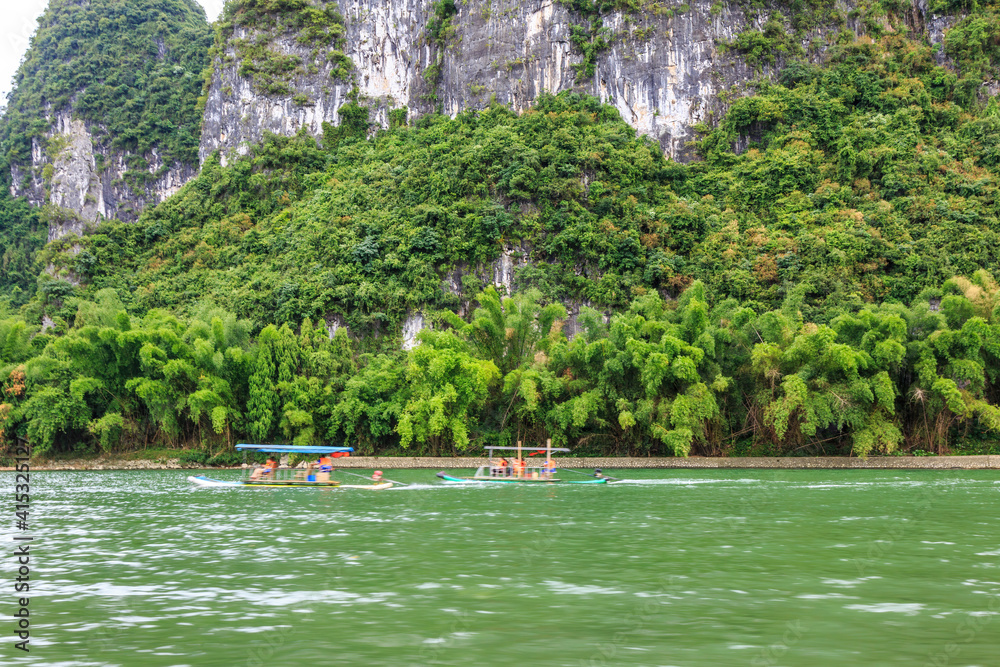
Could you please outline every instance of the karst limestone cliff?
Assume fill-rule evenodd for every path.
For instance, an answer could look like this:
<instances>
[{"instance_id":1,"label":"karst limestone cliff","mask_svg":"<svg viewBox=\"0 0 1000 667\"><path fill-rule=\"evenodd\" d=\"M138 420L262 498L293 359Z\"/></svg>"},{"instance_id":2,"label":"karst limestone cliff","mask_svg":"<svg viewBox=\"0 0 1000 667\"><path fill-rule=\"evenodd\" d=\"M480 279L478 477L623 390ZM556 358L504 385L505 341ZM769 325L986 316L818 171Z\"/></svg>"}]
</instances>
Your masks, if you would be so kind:
<instances>
[{"instance_id":1,"label":"karst limestone cliff","mask_svg":"<svg viewBox=\"0 0 1000 667\"><path fill-rule=\"evenodd\" d=\"M196 174L201 112L197 104L212 38L205 13L195 0L49 0L18 71L0 126L0 159L9 172L10 193L50 210L49 240L80 233L101 219L135 220L142 209L165 200Z\"/></svg>"},{"instance_id":2,"label":"karst limestone cliff","mask_svg":"<svg viewBox=\"0 0 1000 667\"><path fill-rule=\"evenodd\" d=\"M625 121L659 143L667 155L682 160L690 158L695 125L717 119L731 98L743 94L754 78L775 76L774 67L752 67L741 54L725 47L743 31L760 28L780 8L744 10L744 3L701 0L654 3L655 11L612 11L595 18L584 16L559 0L470 0L454 2L454 12L441 17L441 3L415 0L314 0L315 5L335 9L343 18L346 40L344 51L354 65L349 78L332 78L334 67L292 31L264 35L274 53L301 58L302 65L287 76L287 94L267 94L247 75L234 41L248 39L255 29L241 27L217 54L202 127L201 160L220 149L224 158L244 153L267 132L289 135L303 129L320 137L323 123L339 124L339 109L354 96L370 110L371 127L388 127L392 110L405 108L410 118L436 110L452 115L496 102L523 111L540 93L573 90L594 95L618 109ZM925 0L915 0L906 20L912 30L941 41L944 25L929 15ZM573 39L574 31L593 41L598 34L607 42L588 57ZM830 30L821 26L807 38L814 59L823 57L822 41ZM843 5L841 15L849 17L851 6Z\"/></svg>"},{"instance_id":3,"label":"karst limestone cliff","mask_svg":"<svg viewBox=\"0 0 1000 667\"><path fill-rule=\"evenodd\" d=\"M143 208L159 203L174 193L198 172L195 166L175 164L165 168L157 151L151 151L148 172L153 177L142 184L129 183L124 176L129 169L124 154L95 139L91 124L72 115L68 110L49 116L50 130L43 135L32 140L30 164L11 164L12 195L26 197L34 206L51 205L62 210L63 214L51 218L49 230L49 241L72 234L81 235L87 227L103 219L135 220Z\"/></svg>"},{"instance_id":4,"label":"karst limestone cliff","mask_svg":"<svg viewBox=\"0 0 1000 667\"><path fill-rule=\"evenodd\" d=\"M435 111L451 115L497 103L523 111L541 94L572 90L596 96L614 107L637 131L656 141L667 155L679 160L690 160L696 125L717 121L733 98L750 92L755 79L776 77L783 61L751 62L731 44L746 30L760 30L775 15L785 20L795 10L783 5L761 8L735 0L652 0L638 9L585 13L566 0L303 0L278 11L256 0L230 0L219 24L204 91L198 152L201 163L218 150L224 162L246 152L269 132L288 135L303 131L321 138L325 125L340 126L344 109L361 109L370 130ZM122 126L110 127L80 113L74 102L36 110L46 124L10 163L12 194L68 211L50 229L50 240L81 231L102 218L136 219L141 210L170 196L196 173L196 166L162 156L156 146L144 152L138 168L115 143ZM158 80L166 88L190 90L196 61L206 58L207 41L180 60L152 31L148 37L159 51L145 80L132 82L142 91ZM801 40L807 59L822 60L835 30L863 31L852 19L852 3L836 3L839 26L820 23ZM940 44L952 19L931 15L926 0L913 0L904 20L909 30ZM103 0L80 6L70 0L52 0L50 22L39 29L65 33L68 12L116 12L121 4ZM42 65L52 53L32 47L19 89L55 76ZM156 0L181 7L193 22L202 21L192 0ZM203 35L202 27L171 28L176 52L187 33ZM185 123L178 119L150 127L174 133ZM193 149L199 129L197 115L187 123ZM190 109L196 93L188 92Z\"/></svg>"},{"instance_id":5,"label":"karst limestone cliff","mask_svg":"<svg viewBox=\"0 0 1000 667\"><path fill-rule=\"evenodd\" d=\"M281 55L298 54L308 66L291 78L291 95L264 95L250 77L241 75L237 50L228 43L216 63L205 113L200 152L202 160L218 148L226 155L243 153L267 131L288 135L304 127L311 134L321 135L323 122L339 123L338 111L356 87L362 103L372 108L371 122L388 127L390 110L406 107L410 117L437 110L450 114L496 102L524 110L540 93L576 90L598 96L618 109L627 122L654 139L672 156L683 156L694 124L710 120L721 107L720 94L742 86L755 75L741 58L725 54L718 46L761 18L750 19L735 5L698 0L669 17L663 14L615 12L603 17L603 27L618 37L596 57L593 75L579 70L586 57L571 43L571 28L584 22L574 11L554 0L472 0L457 4L446 33L433 39L434 5L424 0L340 0L333 2L345 20L347 53L354 66L350 80L334 81L330 76L331 65L313 60L309 46L299 44L292 33L274 35L270 44ZM243 29L233 39L245 39L249 30Z\"/></svg>"}]
</instances>

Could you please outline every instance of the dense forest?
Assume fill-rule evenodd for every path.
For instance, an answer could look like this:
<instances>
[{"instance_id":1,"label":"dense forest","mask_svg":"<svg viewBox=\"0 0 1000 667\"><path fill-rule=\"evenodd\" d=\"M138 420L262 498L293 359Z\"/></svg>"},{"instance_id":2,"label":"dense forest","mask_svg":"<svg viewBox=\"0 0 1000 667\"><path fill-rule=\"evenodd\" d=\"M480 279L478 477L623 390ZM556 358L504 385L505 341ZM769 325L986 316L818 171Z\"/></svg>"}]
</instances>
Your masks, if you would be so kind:
<instances>
[{"instance_id":1,"label":"dense forest","mask_svg":"<svg viewBox=\"0 0 1000 667\"><path fill-rule=\"evenodd\" d=\"M552 441L584 453L689 455L994 451L1000 420L1000 227L1000 107L990 92L1000 47L1000 13L980 6L948 31L941 51L877 22L862 36L843 30L819 66L789 46L787 34L770 28L741 35L729 48L783 67L701 133L696 162L675 163L597 100L570 93L543 97L522 115L498 105L448 116L395 117L392 129L374 131L361 100L346 107L340 127L327 126L323 138L272 136L226 167L214 156L183 190L130 225L109 220L87 234L50 243L31 261L13 245L0 308L0 370L5 386L0 422L5 440L29 439L39 453L171 446L225 454L237 440L347 444L361 452L450 454L485 444ZM23 244L40 226L22 202L0 200L3 234ZM401 350L401 324L418 312L428 325L412 349ZM496 291L493 272L501 257L517 265L512 295Z\"/></svg>"}]
</instances>

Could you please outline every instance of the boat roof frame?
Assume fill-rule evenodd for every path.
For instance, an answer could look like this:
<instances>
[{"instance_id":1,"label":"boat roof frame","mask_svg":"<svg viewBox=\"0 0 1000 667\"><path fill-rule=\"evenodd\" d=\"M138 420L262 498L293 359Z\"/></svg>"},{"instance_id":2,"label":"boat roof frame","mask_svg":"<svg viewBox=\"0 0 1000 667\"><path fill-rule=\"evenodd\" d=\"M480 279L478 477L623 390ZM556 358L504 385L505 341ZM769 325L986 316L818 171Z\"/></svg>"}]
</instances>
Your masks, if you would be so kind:
<instances>
[{"instance_id":1,"label":"boat roof frame","mask_svg":"<svg viewBox=\"0 0 1000 667\"><path fill-rule=\"evenodd\" d=\"M520 447L514 446L484 446L484 449L489 452L495 450L517 450L519 449L523 451L549 451L554 453L559 452L570 452L571 450L567 448L555 448L557 447L548 448L544 446L524 446Z\"/></svg>"},{"instance_id":2,"label":"boat roof frame","mask_svg":"<svg viewBox=\"0 0 1000 667\"><path fill-rule=\"evenodd\" d=\"M236 445L236 451L254 451L268 453L290 453L313 454L324 454L342 452L352 452L355 450L351 447L341 447L329 446L323 447L311 446L278 445L256 444L249 444L241 443Z\"/></svg>"}]
</instances>

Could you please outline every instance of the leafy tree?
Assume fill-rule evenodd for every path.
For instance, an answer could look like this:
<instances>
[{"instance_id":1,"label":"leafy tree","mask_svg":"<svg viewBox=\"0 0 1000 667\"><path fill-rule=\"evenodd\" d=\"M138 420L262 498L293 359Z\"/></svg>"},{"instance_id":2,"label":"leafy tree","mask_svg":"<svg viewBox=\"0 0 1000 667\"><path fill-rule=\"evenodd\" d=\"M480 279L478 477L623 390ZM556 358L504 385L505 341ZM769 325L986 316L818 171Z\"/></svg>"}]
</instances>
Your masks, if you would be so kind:
<instances>
[{"instance_id":1,"label":"leafy tree","mask_svg":"<svg viewBox=\"0 0 1000 667\"><path fill-rule=\"evenodd\" d=\"M802 447L822 438L835 439L846 433L851 436L853 454L864 456L874 450L889 454L901 444L903 436L894 418L896 390L888 369L896 368L905 356L906 322L896 313L884 314L866 310L857 316L849 315L837 318L831 326L808 323L796 327L784 327L782 336L768 339L754 347L752 354L753 368L759 379L757 399L763 408L764 422L773 432L773 438L787 447Z\"/></svg>"},{"instance_id":2,"label":"leafy tree","mask_svg":"<svg viewBox=\"0 0 1000 667\"><path fill-rule=\"evenodd\" d=\"M327 434L330 439L343 440L345 444L365 453L374 453L379 447L399 443L395 437L400 413L406 403L409 390L406 380L407 367L398 359L388 355L363 355L359 370L348 378L342 391L329 397L332 402L330 427Z\"/></svg>"},{"instance_id":3,"label":"leafy tree","mask_svg":"<svg viewBox=\"0 0 1000 667\"><path fill-rule=\"evenodd\" d=\"M248 405L249 435L257 442L266 442L271 434L279 401L275 383L275 374L274 349L279 339L277 328L268 325L260 334L253 371L249 381L249 401Z\"/></svg>"},{"instance_id":4,"label":"leafy tree","mask_svg":"<svg viewBox=\"0 0 1000 667\"><path fill-rule=\"evenodd\" d=\"M499 371L493 362L474 358L454 333L425 330L419 335L422 344L410 351L406 376L410 384L410 395L400 414L396 429L400 436L400 445L405 448L413 442L428 445L431 455L439 455L453 450L462 451L469 446L469 424L473 423L487 398L490 385L499 379Z\"/></svg>"}]
</instances>

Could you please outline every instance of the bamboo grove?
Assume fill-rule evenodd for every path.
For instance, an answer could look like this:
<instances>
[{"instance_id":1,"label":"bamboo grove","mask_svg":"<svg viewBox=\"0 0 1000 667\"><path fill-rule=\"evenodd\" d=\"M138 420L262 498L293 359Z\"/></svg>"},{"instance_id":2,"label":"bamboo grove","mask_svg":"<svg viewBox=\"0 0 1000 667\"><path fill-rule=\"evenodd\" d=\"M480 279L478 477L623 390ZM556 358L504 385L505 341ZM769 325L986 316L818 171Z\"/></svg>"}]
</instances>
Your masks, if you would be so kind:
<instances>
[{"instance_id":1,"label":"bamboo grove","mask_svg":"<svg viewBox=\"0 0 1000 667\"><path fill-rule=\"evenodd\" d=\"M596 99L572 93L542 96L520 115L502 106L413 120L397 108L390 129L375 131L361 99L345 104L345 124L325 127L323 138L268 136L243 157L209 157L196 178L133 224L105 220L82 235L43 244L47 211L35 212L0 189L0 230L4 267L0 288L0 423L5 441L26 438L41 452L130 449L150 445L225 450L239 440L348 444L363 452L453 453L486 444L552 440L583 453L690 455L995 451L1000 420L997 374L1000 370L1000 107L990 93L1000 54L1000 13L990 4L957 19L937 48L910 34L891 4L875 3L834 34L821 57L788 49L759 63L774 70L715 122L700 128L693 162L675 162ZM761 34L742 35L727 48L765 53L783 34L770 24ZM413 349L401 350L403 324L420 313L426 325ZM512 280L494 279L506 261Z\"/></svg>"},{"instance_id":2,"label":"bamboo grove","mask_svg":"<svg viewBox=\"0 0 1000 667\"><path fill-rule=\"evenodd\" d=\"M237 440L347 444L367 453L401 451L447 456L484 443L541 442L546 438L590 452L641 455L755 453L891 453L900 449L945 452L953 441L1000 429L1000 287L988 273L979 271L971 280L957 278L924 293L912 304L867 307L820 325L804 320L801 309L802 290L794 291L780 309L757 313L731 298L712 304L702 283L694 283L674 302L649 293L610 317L584 307L571 340L565 335L566 311L560 304L541 305L537 290L501 298L492 287L478 295L479 306L468 321L444 310L409 352L361 354L342 329L332 336L306 319L299 328L267 326L252 340L250 322L213 308L183 320L155 308L142 317L129 315L111 289L98 293L95 301L79 301L74 326L62 336L43 335L11 316L0 321L0 354L5 364L5 402L0 410L5 437L20 433L42 453L81 446L113 451L149 445L201 445L212 450L226 449Z\"/></svg>"}]
</instances>

